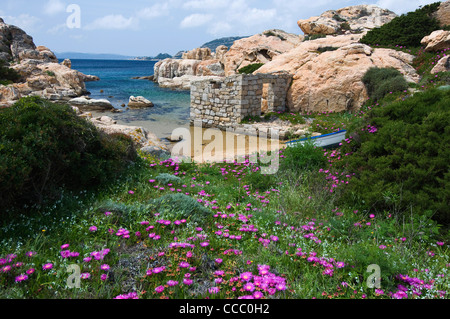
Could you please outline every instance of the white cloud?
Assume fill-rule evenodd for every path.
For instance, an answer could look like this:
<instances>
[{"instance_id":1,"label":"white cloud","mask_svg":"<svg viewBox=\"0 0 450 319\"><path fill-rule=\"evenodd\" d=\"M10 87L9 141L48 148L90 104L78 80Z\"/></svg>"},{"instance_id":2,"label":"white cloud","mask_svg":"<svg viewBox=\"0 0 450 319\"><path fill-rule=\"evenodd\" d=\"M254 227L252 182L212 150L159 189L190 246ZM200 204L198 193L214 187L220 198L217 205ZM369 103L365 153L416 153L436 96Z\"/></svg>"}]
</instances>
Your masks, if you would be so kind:
<instances>
[{"instance_id":1,"label":"white cloud","mask_svg":"<svg viewBox=\"0 0 450 319\"><path fill-rule=\"evenodd\" d=\"M228 34L233 28L229 23L222 21L218 21L220 22L214 23L209 27L207 31L211 34L214 35L219 35Z\"/></svg>"},{"instance_id":2,"label":"white cloud","mask_svg":"<svg viewBox=\"0 0 450 319\"><path fill-rule=\"evenodd\" d=\"M16 26L22 29L29 34L32 31L37 27L40 20L39 18L32 16L28 14L22 14L18 16L4 16L3 18L5 23L8 24Z\"/></svg>"},{"instance_id":3,"label":"white cloud","mask_svg":"<svg viewBox=\"0 0 450 319\"><path fill-rule=\"evenodd\" d=\"M65 4L59 0L50 0L45 4L44 9L44 13L48 15L54 15L60 13L65 12L66 6L66 4Z\"/></svg>"},{"instance_id":4,"label":"white cloud","mask_svg":"<svg viewBox=\"0 0 450 319\"><path fill-rule=\"evenodd\" d=\"M134 17L126 18L120 14L116 15L115 14L111 14L95 20L91 24L86 25L85 30L96 30L100 29L105 30L115 30L136 29L139 20Z\"/></svg>"},{"instance_id":5,"label":"white cloud","mask_svg":"<svg viewBox=\"0 0 450 319\"><path fill-rule=\"evenodd\" d=\"M150 7L147 7L141 10L137 13L137 17L144 19L150 19L158 17L167 15L170 13L170 9L169 5L166 1L165 3L157 3Z\"/></svg>"},{"instance_id":6,"label":"white cloud","mask_svg":"<svg viewBox=\"0 0 450 319\"><path fill-rule=\"evenodd\" d=\"M420 7L418 6L422 6L436 2L439 2L436 0L378 0L376 4L377 5L382 8L391 10L392 11L399 15L404 14L411 11L414 11Z\"/></svg>"},{"instance_id":7,"label":"white cloud","mask_svg":"<svg viewBox=\"0 0 450 319\"><path fill-rule=\"evenodd\" d=\"M183 4L184 9L192 9L199 10L197 9L205 10L209 10L223 8L227 7L229 3L229 0L190 0Z\"/></svg>"},{"instance_id":8,"label":"white cloud","mask_svg":"<svg viewBox=\"0 0 450 319\"><path fill-rule=\"evenodd\" d=\"M213 19L213 15L211 14L201 14L195 13L197 14L193 14L186 17L181 21L180 26L182 28L187 28L198 27L203 25L207 23Z\"/></svg>"}]
</instances>

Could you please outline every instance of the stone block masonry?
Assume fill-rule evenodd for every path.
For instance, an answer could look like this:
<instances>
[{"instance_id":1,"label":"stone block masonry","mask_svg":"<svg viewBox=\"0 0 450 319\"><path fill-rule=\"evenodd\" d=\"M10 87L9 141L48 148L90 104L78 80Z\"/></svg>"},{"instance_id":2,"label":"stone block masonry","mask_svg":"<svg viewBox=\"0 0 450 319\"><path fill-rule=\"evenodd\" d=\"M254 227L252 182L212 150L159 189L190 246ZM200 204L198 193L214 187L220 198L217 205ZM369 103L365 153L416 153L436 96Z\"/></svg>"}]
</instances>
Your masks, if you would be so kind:
<instances>
[{"instance_id":1,"label":"stone block masonry","mask_svg":"<svg viewBox=\"0 0 450 319\"><path fill-rule=\"evenodd\" d=\"M191 99L190 118L191 124L201 121L203 127L213 127L225 130L228 129L236 128L246 116L261 116L261 114L269 112L284 112L286 108L286 95L292 80L292 75L280 72L278 73L247 75L240 74L227 77L220 80L203 80L191 82Z\"/></svg>"}]
</instances>

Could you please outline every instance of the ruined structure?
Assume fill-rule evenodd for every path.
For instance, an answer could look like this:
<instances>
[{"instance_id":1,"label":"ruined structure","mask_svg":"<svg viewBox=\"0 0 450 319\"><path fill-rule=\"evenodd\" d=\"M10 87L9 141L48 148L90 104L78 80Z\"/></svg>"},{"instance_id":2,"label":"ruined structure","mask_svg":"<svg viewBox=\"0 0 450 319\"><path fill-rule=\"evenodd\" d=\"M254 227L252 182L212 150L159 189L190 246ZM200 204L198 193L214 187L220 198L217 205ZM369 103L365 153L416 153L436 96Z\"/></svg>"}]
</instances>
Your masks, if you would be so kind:
<instances>
[{"instance_id":1,"label":"ruined structure","mask_svg":"<svg viewBox=\"0 0 450 319\"><path fill-rule=\"evenodd\" d=\"M228 129L236 128L246 116L261 116L261 114L271 112L284 112L286 108L286 96L293 77L287 73L275 73L248 75L241 74L229 76L219 80L203 80L191 82L191 106L190 115L191 125L195 122L201 121L203 127L213 127L225 130Z\"/></svg>"}]
</instances>

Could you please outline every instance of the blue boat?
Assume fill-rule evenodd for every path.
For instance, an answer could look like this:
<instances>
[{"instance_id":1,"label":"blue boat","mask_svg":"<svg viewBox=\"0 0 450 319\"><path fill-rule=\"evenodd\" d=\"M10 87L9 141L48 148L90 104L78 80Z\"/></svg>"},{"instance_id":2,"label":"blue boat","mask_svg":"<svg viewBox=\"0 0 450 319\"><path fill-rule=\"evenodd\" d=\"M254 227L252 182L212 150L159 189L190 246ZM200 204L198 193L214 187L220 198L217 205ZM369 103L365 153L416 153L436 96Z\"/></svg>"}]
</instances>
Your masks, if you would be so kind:
<instances>
[{"instance_id":1,"label":"blue boat","mask_svg":"<svg viewBox=\"0 0 450 319\"><path fill-rule=\"evenodd\" d=\"M336 132L313 137L290 141L285 143L287 147L291 147L295 146L299 144L303 144L307 141L311 141L315 145L318 147L328 148L337 146L340 142L344 140L346 135L347 130L341 130Z\"/></svg>"}]
</instances>

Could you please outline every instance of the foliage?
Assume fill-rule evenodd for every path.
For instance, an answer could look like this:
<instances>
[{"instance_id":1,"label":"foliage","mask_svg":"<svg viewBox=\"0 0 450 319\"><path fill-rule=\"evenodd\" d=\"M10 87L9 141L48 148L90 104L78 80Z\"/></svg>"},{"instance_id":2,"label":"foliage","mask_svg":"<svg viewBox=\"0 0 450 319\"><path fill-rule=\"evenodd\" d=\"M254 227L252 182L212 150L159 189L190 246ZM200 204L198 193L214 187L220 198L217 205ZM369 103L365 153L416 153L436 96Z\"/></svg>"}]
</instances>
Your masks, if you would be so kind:
<instances>
[{"instance_id":1,"label":"foliage","mask_svg":"<svg viewBox=\"0 0 450 319\"><path fill-rule=\"evenodd\" d=\"M402 74L397 70L393 68L383 68L371 67L365 74L362 80L367 90L369 97L375 101L381 100L386 94L391 93L405 91L408 87L408 85Z\"/></svg>"},{"instance_id":2,"label":"foliage","mask_svg":"<svg viewBox=\"0 0 450 319\"><path fill-rule=\"evenodd\" d=\"M329 51L334 51L338 49L338 47L327 46L323 47L320 47L316 50L321 53Z\"/></svg>"},{"instance_id":3,"label":"foliage","mask_svg":"<svg viewBox=\"0 0 450 319\"><path fill-rule=\"evenodd\" d=\"M171 174L165 173L159 174L156 178L157 181L164 185L166 185L170 183L175 183L177 184L181 182L181 179L177 176L175 176Z\"/></svg>"},{"instance_id":4,"label":"foliage","mask_svg":"<svg viewBox=\"0 0 450 319\"><path fill-rule=\"evenodd\" d=\"M18 74L15 70L10 68L7 66L5 61L0 59L0 84L6 85L9 84L16 82L20 79L20 74Z\"/></svg>"},{"instance_id":5,"label":"foliage","mask_svg":"<svg viewBox=\"0 0 450 319\"><path fill-rule=\"evenodd\" d=\"M388 23L383 25L368 32L359 42L370 45L378 45L383 46L395 44L415 47L419 47L422 39L433 31L440 29L439 23L432 15L438 8L441 2L435 2L437 3L430 4L416 10L416 11L407 13L397 17Z\"/></svg>"},{"instance_id":6,"label":"foliage","mask_svg":"<svg viewBox=\"0 0 450 319\"><path fill-rule=\"evenodd\" d=\"M450 174L448 160L450 154L448 146L450 142L450 91L431 89L422 93L418 93L401 101L394 102L386 106L373 109L369 114L366 122L351 134L353 142L344 146L342 152L353 154L345 159L348 171L356 173L349 186L345 199L349 200L350 196L356 196L366 208L370 208L377 211L392 210L399 212L407 212L411 210L418 214L430 210L435 214L434 218L440 222L448 225L450 221L448 209L450 202Z\"/></svg>"},{"instance_id":7,"label":"foliage","mask_svg":"<svg viewBox=\"0 0 450 319\"><path fill-rule=\"evenodd\" d=\"M126 136L120 134L108 135L97 130L94 125L79 117L75 113L69 106L50 103L37 97L22 98L11 107L0 111L0 201L5 209L8 205L21 204L34 201L40 202L44 197L57 194L60 187L64 186L69 189L78 190L94 187L109 181L113 177L124 171L129 161L135 161L137 157L132 140Z\"/></svg>"},{"instance_id":8,"label":"foliage","mask_svg":"<svg viewBox=\"0 0 450 319\"><path fill-rule=\"evenodd\" d=\"M185 218L197 222L204 222L207 217L211 216L211 211L198 202L198 201L187 195L179 193L175 194L169 194L150 201L149 203L150 207L158 210L161 215L160 217L172 220Z\"/></svg>"},{"instance_id":9,"label":"foliage","mask_svg":"<svg viewBox=\"0 0 450 319\"><path fill-rule=\"evenodd\" d=\"M263 63L253 63L255 64L251 64L239 69L238 72L241 74L251 74L260 68L265 64Z\"/></svg>"},{"instance_id":10,"label":"foliage","mask_svg":"<svg viewBox=\"0 0 450 319\"><path fill-rule=\"evenodd\" d=\"M324 38L328 35L324 34L313 34L311 35L306 35L304 39L304 41L310 41L321 38Z\"/></svg>"},{"instance_id":11,"label":"foliage","mask_svg":"<svg viewBox=\"0 0 450 319\"><path fill-rule=\"evenodd\" d=\"M324 157L322 149L315 146L310 140L302 144L297 144L294 146L285 148L282 154L284 158L281 162L280 169L283 170L290 170L295 171L310 170L319 167L323 166L326 162L326 158Z\"/></svg>"}]
</instances>

